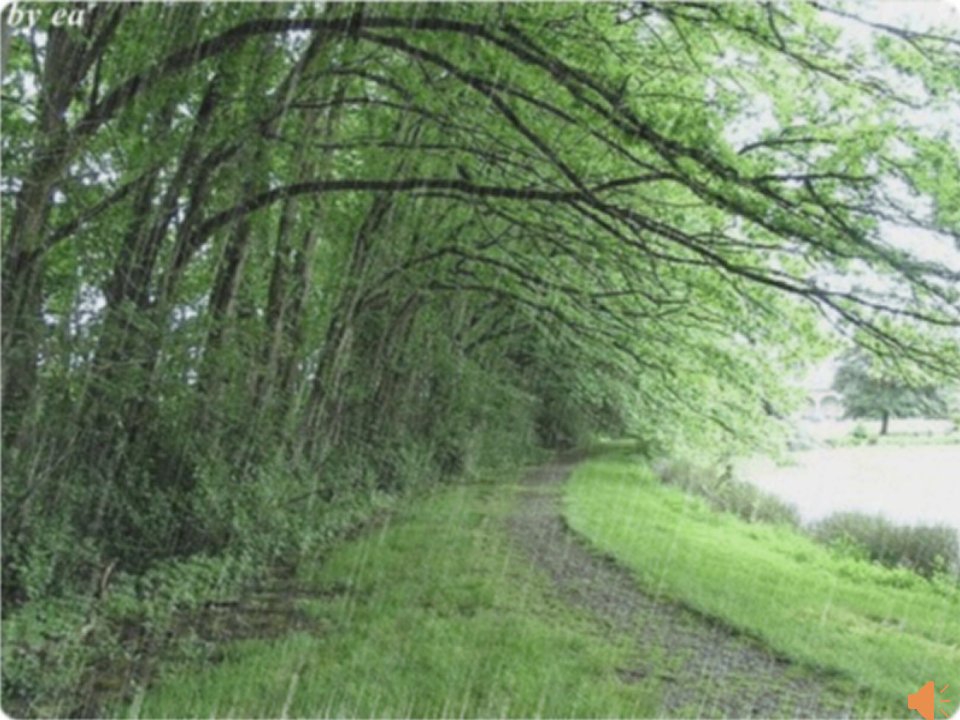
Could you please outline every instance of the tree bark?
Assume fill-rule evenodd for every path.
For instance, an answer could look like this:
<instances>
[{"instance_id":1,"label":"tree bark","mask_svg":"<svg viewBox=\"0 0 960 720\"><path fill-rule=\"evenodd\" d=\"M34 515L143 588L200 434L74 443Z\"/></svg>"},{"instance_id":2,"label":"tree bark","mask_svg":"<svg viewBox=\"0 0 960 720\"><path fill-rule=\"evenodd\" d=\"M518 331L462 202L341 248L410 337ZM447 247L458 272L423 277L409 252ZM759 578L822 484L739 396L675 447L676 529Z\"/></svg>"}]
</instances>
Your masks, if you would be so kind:
<instances>
[{"instance_id":1,"label":"tree bark","mask_svg":"<svg viewBox=\"0 0 960 720\"><path fill-rule=\"evenodd\" d=\"M0 385L4 402L4 440L12 440L16 435L37 381L37 365L44 333L43 313L45 262L44 235L52 197L70 159L79 149L78 137L66 124L67 110L81 88L88 72L104 53L126 8L94 8L84 29L84 36L75 36L64 28L50 27L41 77L37 77L37 107L32 160L22 177L7 238L3 248L2 297L2 316L0 348L4 360L0 369ZM10 40L8 29L4 23L5 46ZM4 46L4 62L10 48Z\"/></svg>"},{"instance_id":2,"label":"tree bark","mask_svg":"<svg viewBox=\"0 0 960 720\"><path fill-rule=\"evenodd\" d=\"M38 120L35 131L33 159L22 178L3 255L2 302L2 387L5 411L4 435L7 440L15 435L36 383L37 367L44 329L42 313L45 264L43 254L43 234L56 184L61 176L70 141L64 117L80 79L77 73L84 50L81 44L73 40L64 29L52 28L49 35L42 78L38 78Z\"/></svg>"}]
</instances>

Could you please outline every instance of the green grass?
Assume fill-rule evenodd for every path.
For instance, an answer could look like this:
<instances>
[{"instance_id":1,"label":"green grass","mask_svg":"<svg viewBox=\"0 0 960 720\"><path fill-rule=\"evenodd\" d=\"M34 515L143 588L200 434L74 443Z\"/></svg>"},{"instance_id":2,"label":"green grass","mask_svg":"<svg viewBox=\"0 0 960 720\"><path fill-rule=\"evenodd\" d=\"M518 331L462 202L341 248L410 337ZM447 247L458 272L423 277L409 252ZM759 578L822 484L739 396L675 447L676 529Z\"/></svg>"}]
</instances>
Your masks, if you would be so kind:
<instances>
[{"instance_id":1,"label":"green grass","mask_svg":"<svg viewBox=\"0 0 960 720\"><path fill-rule=\"evenodd\" d=\"M294 633L280 639L236 642L226 647L224 661L214 666L184 668L157 684L122 714L150 717L297 717L346 716L408 717L495 716L654 716L659 706L657 688L650 684L627 685L618 680L615 668L629 665L631 649L586 618L564 607L548 590L548 581L510 548L501 523L516 497L515 486L476 485L449 489L424 500L365 537L346 544L325 561L305 565L299 579L311 590L327 595L305 600L302 607L317 621L316 631Z\"/></svg>"},{"instance_id":2,"label":"green grass","mask_svg":"<svg viewBox=\"0 0 960 720\"><path fill-rule=\"evenodd\" d=\"M681 602L762 640L775 650L802 663L824 669L845 679L875 703L872 713L906 715L905 697L930 679L956 685L960 678L960 590L946 582L932 583L904 569L891 570L833 552L789 527L747 523L729 514L711 511L702 499L665 486L640 461L614 457L591 461L577 469L567 489L564 508L571 526L598 548L630 568L644 588Z\"/></svg>"}]
</instances>

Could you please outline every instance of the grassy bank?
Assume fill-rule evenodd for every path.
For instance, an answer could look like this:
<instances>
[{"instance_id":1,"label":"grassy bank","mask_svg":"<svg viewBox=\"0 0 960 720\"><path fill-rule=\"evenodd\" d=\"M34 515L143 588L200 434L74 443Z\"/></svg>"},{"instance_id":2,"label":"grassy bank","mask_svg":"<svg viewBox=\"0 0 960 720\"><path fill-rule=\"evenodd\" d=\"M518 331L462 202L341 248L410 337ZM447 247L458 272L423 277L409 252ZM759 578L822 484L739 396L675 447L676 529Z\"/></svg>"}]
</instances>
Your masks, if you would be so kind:
<instances>
[{"instance_id":1,"label":"grassy bank","mask_svg":"<svg viewBox=\"0 0 960 720\"><path fill-rule=\"evenodd\" d=\"M510 548L501 524L517 495L511 486L473 485L443 491L394 518L389 524L341 547L323 565L305 563L298 582L302 594L297 603L312 621L304 629L277 640L249 640L228 645L222 662L212 667L189 667L169 676L121 714L152 717L241 716L247 717L366 716L394 717L505 716L651 716L658 706L656 688L649 683L626 685L617 680L616 669L629 661L629 648L549 594L546 580Z\"/></svg>"},{"instance_id":2,"label":"grassy bank","mask_svg":"<svg viewBox=\"0 0 960 720\"><path fill-rule=\"evenodd\" d=\"M756 637L792 659L836 673L862 689L868 705L859 709L868 714L900 715L906 696L932 677L949 682L960 665L960 591L947 583L932 583L904 569L891 570L833 552L788 527L752 523L709 509L703 500L664 485L640 462L623 457L591 461L580 467L567 487L566 512L572 527L635 572L639 582L650 591L680 601Z\"/></svg>"}]
</instances>

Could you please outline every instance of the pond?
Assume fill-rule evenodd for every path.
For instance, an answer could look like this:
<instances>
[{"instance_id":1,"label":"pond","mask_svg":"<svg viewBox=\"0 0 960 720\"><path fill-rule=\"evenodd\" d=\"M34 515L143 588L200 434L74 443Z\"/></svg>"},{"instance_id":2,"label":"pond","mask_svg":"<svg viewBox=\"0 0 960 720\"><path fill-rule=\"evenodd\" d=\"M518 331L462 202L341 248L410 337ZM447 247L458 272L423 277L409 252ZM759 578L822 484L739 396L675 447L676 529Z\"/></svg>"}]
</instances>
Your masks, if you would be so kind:
<instances>
[{"instance_id":1,"label":"pond","mask_svg":"<svg viewBox=\"0 0 960 720\"><path fill-rule=\"evenodd\" d=\"M817 449L790 453L791 465L777 466L772 461L756 459L745 461L738 466L739 474L744 479L794 505L805 523L814 522L839 511L855 511L882 515L899 524L947 524L960 531L960 445L867 446Z\"/></svg>"}]
</instances>

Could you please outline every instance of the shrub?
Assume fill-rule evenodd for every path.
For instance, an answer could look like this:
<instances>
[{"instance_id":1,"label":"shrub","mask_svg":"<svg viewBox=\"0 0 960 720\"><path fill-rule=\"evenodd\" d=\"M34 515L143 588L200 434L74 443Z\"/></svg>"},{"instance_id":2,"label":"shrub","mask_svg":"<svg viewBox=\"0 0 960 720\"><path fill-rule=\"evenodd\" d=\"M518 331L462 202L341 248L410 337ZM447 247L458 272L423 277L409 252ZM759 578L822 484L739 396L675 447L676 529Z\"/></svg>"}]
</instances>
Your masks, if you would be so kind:
<instances>
[{"instance_id":1,"label":"shrub","mask_svg":"<svg viewBox=\"0 0 960 720\"><path fill-rule=\"evenodd\" d=\"M772 495L768 494L745 482L731 479L718 487L716 503L723 509L733 513L750 522L763 522L796 526L800 524L799 514L793 506Z\"/></svg>"},{"instance_id":2,"label":"shrub","mask_svg":"<svg viewBox=\"0 0 960 720\"><path fill-rule=\"evenodd\" d=\"M870 559L891 567L900 566L909 568L928 578L939 572L947 571L957 574L960 570L960 546L956 530L945 525L934 525L898 526L883 517L851 512L833 514L814 526L811 531L818 540L841 548L855 546Z\"/></svg>"},{"instance_id":3,"label":"shrub","mask_svg":"<svg viewBox=\"0 0 960 720\"><path fill-rule=\"evenodd\" d=\"M19 594L5 604L2 625L2 684L4 709L16 716L100 716L109 705L128 699L140 684L192 653L207 653L211 649L191 635L186 618L222 597L244 596L252 584L292 569L302 557L316 558L401 498L454 478L446 464L454 460L462 473L495 456L503 465L523 463L527 436L489 421L482 435L465 432L474 416L484 420L481 407L474 415L446 425L446 432L433 441L401 432L380 435L375 442L358 439L330 450L321 465L292 461L278 449L272 456L263 450L257 462L243 469L213 451L192 461L192 487L177 507L183 517L172 517L166 538L190 531L191 541L179 547L203 547L197 552L139 552L136 543L107 542L72 526L67 509L21 528L4 546L4 574L15 570ZM164 512L172 516L172 506L143 503L145 524L163 531ZM66 487L78 492L67 508L80 507L90 486L79 473ZM517 402L514 410L521 418L525 407Z\"/></svg>"},{"instance_id":4,"label":"shrub","mask_svg":"<svg viewBox=\"0 0 960 720\"><path fill-rule=\"evenodd\" d=\"M731 513L749 522L761 522L799 526L800 518L796 509L791 505L770 494L764 492L746 482L734 478L728 467L718 474L715 470L682 461L659 462L654 468L663 482L704 497L715 510Z\"/></svg>"},{"instance_id":5,"label":"shrub","mask_svg":"<svg viewBox=\"0 0 960 720\"><path fill-rule=\"evenodd\" d=\"M861 444L869 439L869 433L865 426L861 423L857 423L851 432L850 437L854 444Z\"/></svg>"},{"instance_id":6,"label":"shrub","mask_svg":"<svg viewBox=\"0 0 960 720\"><path fill-rule=\"evenodd\" d=\"M104 589L103 598L75 595L57 598L45 598L22 605L3 619L3 709L19 717L94 717L102 715L106 703L128 699L148 673L149 663L159 663L180 654L201 650L194 638L179 637L175 631L176 615L198 608L206 599L236 588L260 573L258 567L230 558L216 559L198 556L185 561L167 561L136 577L120 573Z\"/></svg>"}]
</instances>

